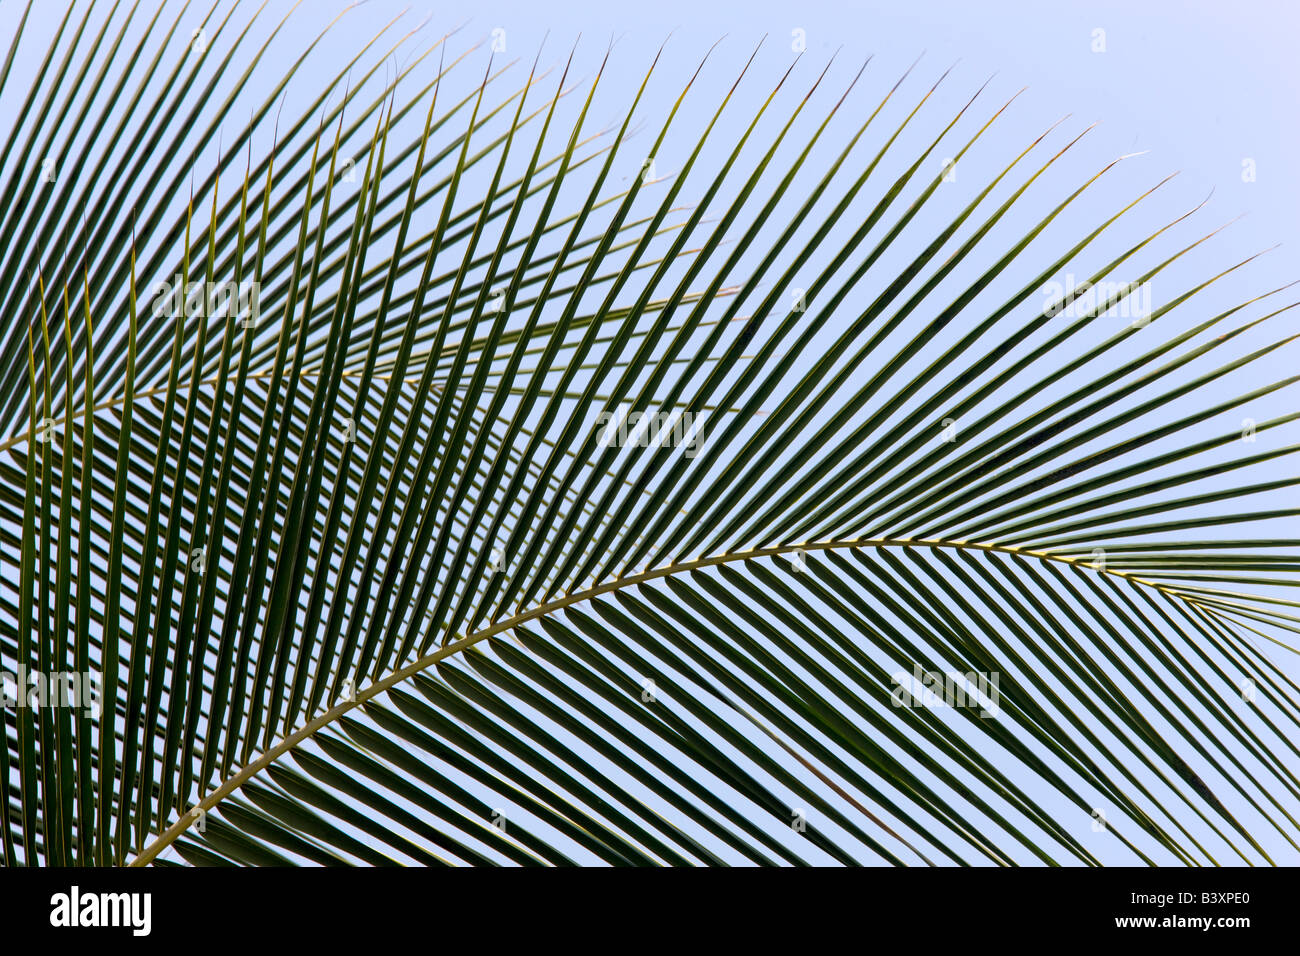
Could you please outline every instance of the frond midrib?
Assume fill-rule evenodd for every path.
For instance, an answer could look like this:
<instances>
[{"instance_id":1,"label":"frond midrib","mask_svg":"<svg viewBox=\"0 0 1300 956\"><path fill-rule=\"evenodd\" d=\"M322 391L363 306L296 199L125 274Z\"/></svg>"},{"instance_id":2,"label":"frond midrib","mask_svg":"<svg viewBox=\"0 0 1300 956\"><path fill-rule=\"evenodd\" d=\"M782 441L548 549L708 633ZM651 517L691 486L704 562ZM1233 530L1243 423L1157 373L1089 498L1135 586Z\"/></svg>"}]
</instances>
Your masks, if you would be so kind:
<instances>
[{"instance_id":1,"label":"frond midrib","mask_svg":"<svg viewBox=\"0 0 1300 956\"><path fill-rule=\"evenodd\" d=\"M342 701L298 729L232 775L164 831L131 861L130 866L146 866L186 830L197 817L196 811L206 813L272 763L345 714L425 670L493 636L599 596L669 576L730 563L802 552L898 547L946 548L1011 554L1019 557L1055 561L1116 576L1132 583L1147 586L1171 596L1181 597L1180 591L1123 570L1098 566L1083 557L994 543L906 538L872 538L809 542L723 553L680 563L674 563L613 579L524 610L460 639L444 645L356 693L354 699Z\"/></svg>"}]
</instances>

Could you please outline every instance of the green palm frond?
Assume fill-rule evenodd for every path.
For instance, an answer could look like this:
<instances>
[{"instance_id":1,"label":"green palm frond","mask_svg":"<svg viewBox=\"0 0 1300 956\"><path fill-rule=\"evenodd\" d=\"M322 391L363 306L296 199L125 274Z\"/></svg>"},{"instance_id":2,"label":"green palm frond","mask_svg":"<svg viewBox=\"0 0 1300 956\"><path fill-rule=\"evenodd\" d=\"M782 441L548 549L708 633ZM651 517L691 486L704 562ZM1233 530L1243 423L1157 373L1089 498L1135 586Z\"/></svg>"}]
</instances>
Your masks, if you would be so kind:
<instances>
[{"instance_id":1,"label":"green palm frond","mask_svg":"<svg viewBox=\"0 0 1300 956\"><path fill-rule=\"evenodd\" d=\"M1271 381L1260 360L1296 350L1286 287L1208 308L1206 290L1252 262L1241 257L1179 288L1183 258L1218 232L1172 241L1195 217L1137 226L1141 206L1167 179L1099 215L1092 198L1117 159L1054 197L1056 163L1081 140L1050 129L1028 144L999 145L983 87L952 115L935 116L932 87L863 70L841 91L800 64L767 81L751 61L720 83L711 59L682 83L652 64L606 129L592 119L608 66L579 82L569 54L553 69L505 64L472 42L381 24L301 107L281 107L320 36L281 71L266 54L285 23L162 4L157 10L69 11L27 78L30 6L17 24L0 78L0 107L15 118L0 154L0 315L0 671L100 676L102 706L6 706L0 761L5 864L929 864L1268 863L1299 850L1298 688L1277 656L1294 644L1298 561L1288 413L1255 421L1300 375ZM250 310L160 306L158 287L174 280L257 289ZM966 156L996 165L978 189L948 181ZM680 106L693 96L710 103L704 128L685 131ZM1042 290L1071 269L1087 281L1052 301ZM681 93L660 113L645 92L663 82Z\"/></svg>"}]
</instances>

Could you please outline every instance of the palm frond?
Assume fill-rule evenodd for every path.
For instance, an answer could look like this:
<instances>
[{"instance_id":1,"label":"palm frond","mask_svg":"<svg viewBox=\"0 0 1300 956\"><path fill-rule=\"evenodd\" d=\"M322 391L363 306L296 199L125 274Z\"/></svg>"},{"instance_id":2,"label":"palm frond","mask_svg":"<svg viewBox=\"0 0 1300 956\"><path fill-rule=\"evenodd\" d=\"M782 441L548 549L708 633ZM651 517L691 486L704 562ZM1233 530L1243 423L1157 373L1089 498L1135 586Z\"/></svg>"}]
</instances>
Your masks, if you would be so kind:
<instances>
[{"instance_id":1,"label":"palm frond","mask_svg":"<svg viewBox=\"0 0 1300 956\"><path fill-rule=\"evenodd\" d=\"M1208 308L1206 289L1249 274L1250 255L1176 288L1188 259L1220 230L1173 242L1205 204L1166 223L1131 224L1167 177L1105 215L1091 209L1097 185L1121 160L1061 188L1086 131L999 146L984 87L947 116L910 74L882 81L866 63L844 90L799 63L766 81L752 58L720 82L714 51L681 83L652 62L607 129L590 121L609 67L575 82L572 56L520 73L452 32L429 42L387 23L295 114L279 107L320 36L278 74L268 66L285 25L210 9L195 31L166 5L65 15L27 88L10 68L31 24L25 11L0 72L0 108L16 117L2 150L0 431L0 671L100 676L102 707L9 706L0 756L5 864L551 865L1271 863L1297 851L1299 688L1274 657L1300 628L1291 445L1282 438L1298 413L1252 420L1300 377L1263 378L1261 359L1295 352L1287 286ZM160 306L153 289L172 280L258 289L252 310ZM975 192L951 185L947 170L977 155L997 165ZM1069 270L1092 273L1083 285L1047 302L1043 288ZM675 97L661 114L646 92L665 82ZM662 179L650 169L670 152L682 164ZM256 100L246 125L230 113L245 94Z\"/></svg>"}]
</instances>

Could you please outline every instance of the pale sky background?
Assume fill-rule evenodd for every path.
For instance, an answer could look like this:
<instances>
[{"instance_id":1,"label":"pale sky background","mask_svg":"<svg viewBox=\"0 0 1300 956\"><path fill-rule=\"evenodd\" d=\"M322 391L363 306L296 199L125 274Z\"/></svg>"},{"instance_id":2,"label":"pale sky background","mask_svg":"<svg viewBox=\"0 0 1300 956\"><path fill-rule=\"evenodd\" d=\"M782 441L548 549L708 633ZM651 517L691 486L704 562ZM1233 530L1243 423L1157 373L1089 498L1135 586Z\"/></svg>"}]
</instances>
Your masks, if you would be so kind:
<instances>
[{"instance_id":1,"label":"pale sky background","mask_svg":"<svg viewBox=\"0 0 1300 956\"><path fill-rule=\"evenodd\" d=\"M1166 175L1181 172L1098 241L1077 278L1212 195L1207 207L1165 235L1141 261L1144 269L1239 215L1245 217L1161 275L1152 289L1156 306L1245 257L1281 243L1279 248L1205 292L1177 321L1189 326L1250 297L1300 278L1300 133L1296 122L1300 75L1294 49L1300 6L1281 0L1231 2L1077 2L737 3L431 3L372 0L347 15L298 74L285 110L295 116L371 34L400 12L412 27L428 17L418 48L461 25L448 50L458 52L503 30L504 60L521 59L510 74L521 81L540 47L542 68L558 66L581 34L572 77L590 78L612 37L618 41L589 124L617 123L660 44L668 42L638 114L647 124L637 135L648 141L704 54L717 42L656 163L659 176L673 173L761 38L766 40L681 195L693 202L762 99L795 59L792 42L802 38L807 48L755 137L763 147L834 55L826 77L804 111L799 129L815 129L869 55L872 60L791 191L787 206L796 208L850 135L918 56L922 58L856 156L871 155L942 72L954 66L857 202L872 202L992 75L988 87L944 142L962 143L1022 86L1027 88L958 166L953 199L931 201L910 229L912 239L886 257L865 284L872 294L892 279L891 266L905 263L1017 153L1068 113L1064 121L973 217L978 222L1039 164L1091 124L1099 124L1041 179L986 240L986 249L956 271L935 295L944 304L1067 194L1117 156L1136 153L1097 183L1043 234L1035 270ZM306 0L268 56L267 76L292 58L344 4ZM1294 351L1270 357L1224 387L1224 397L1296 372ZM1089 834L1086 819L1071 831L1106 862L1133 862L1101 834ZM978 297L985 315L1029 275L1027 263ZM475 86L487 62L486 45L453 73L458 96ZM1298 391L1292 387L1249 409L1259 421L1295 409ZM1261 437L1257 449L1300 441L1300 425L1294 423ZM619 189L635 171L640 148L631 146L610 180ZM1296 853L1270 831L1260 841L1280 861L1295 862ZM1285 323L1271 323L1266 332L1243 338L1242 352L1278 338ZM293 4L271 0L264 19L275 23ZM795 155L804 142L793 133L773 163ZM43 39L22 50L17 69L43 52ZM850 215L837 226L828 247L861 222ZM737 168L746 176L758 151L752 145ZM251 99L240 98L228 115L245 118ZM18 3L0 3L0 19L18 15ZM850 163L840 176L845 187L860 171ZM270 145L269 127L259 132L255 149ZM217 157L210 147L195 165L201 169ZM1295 658L1273 654L1294 676ZM1219 431L1236 427L1238 415L1217 423ZM945 143L935 152L936 162L951 153ZM1295 472L1280 463L1269 477ZM473 196L476 176L463 187Z\"/></svg>"}]
</instances>

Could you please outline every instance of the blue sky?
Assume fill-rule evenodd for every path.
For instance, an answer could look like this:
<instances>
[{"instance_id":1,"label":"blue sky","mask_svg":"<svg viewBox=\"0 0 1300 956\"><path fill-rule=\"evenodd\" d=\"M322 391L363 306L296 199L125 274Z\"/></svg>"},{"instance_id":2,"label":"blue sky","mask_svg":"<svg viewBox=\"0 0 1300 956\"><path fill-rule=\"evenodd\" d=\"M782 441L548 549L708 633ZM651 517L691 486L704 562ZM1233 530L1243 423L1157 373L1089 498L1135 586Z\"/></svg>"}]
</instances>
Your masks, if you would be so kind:
<instances>
[{"instance_id":1,"label":"blue sky","mask_svg":"<svg viewBox=\"0 0 1300 956\"><path fill-rule=\"evenodd\" d=\"M372 34L401 13L395 33L425 23L393 61L399 67L449 29L461 28L447 46L455 54L483 41L452 74L444 96L472 93L495 41L494 66L519 58L500 90L515 90L540 49L540 68L558 70L577 41L572 79L590 80L611 38L617 41L589 122L592 128L618 122L657 50L664 50L636 116L643 123L610 177L612 189L625 189L669 108L707 52L708 57L654 163L665 190L756 46L759 51L707 142L679 202L694 202L785 70L792 68L712 208L723 210L754 162L816 84L772 166L792 160L870 59L774 215L767 237L796 213L823 172L899 77L916 64L835 183L842 189L945 71L952 68L882 162L880 171L824 244L846 242L869 204L989 82L927 161L923 182L1010 99L1014 100L957 166L956 173L827 325L827 335L840 331L1008 162L1046 131L1043 143L1018 165L961 233L959 239L1050 157L1090 126L1096 125L1039 179L986 238L984 248L953 272L920 310L947 303L1069 193L1119 156L1128 156L1086 191L1024 254L1035 271L1137 196L1178 171L1066 271L1078 281L1137 241L1213 196L1194 217L1175 226L1131 265L1137 273L1244 213L1242 218L1161 273L1151 288L1155 307L1252 254L1282 245L1216 284L1160 326L1171 333L1300 277L1300 186L1295 10L1289 3L869 3L438 4L373 0L349 11L299 73L287 96L286 115L297 115ZM308 0L268 53L268 74L291 59L343 5ZM1293 347L1224 382L1224 398L1296 371ZM989 313L1032 274L1026 263L974 299L969 315ZM1294 410L1298 391L1293 387L1257 402L1248 412L1259 421ZM158 170L209 169L218 154L211 143L197 156L158 156ZM1109 862L1132 862L1100 836L1087 836L1087 821L1075 821L1088 847ZM268 91L259 85L211 121L235 123ZM1273 323L1232 346L1233 356L1276 340L1284 323ZM1300 441L1300 423L1261 435L1258 449ZM900 380L917 374L948 344L942 338L903 368ZM1168 335L1146 329L1115 356L1132 356ZM798 228L808 238L829 210L821 203ZM765 248L761 239L733 273L740 282ZM1041 405L1079 385L1075 378L1032 398ZM589 170L578 174L558 213L568 214ZM491 169L479 168L464 183L466 197L482 187ZM290 2L271 0L264 16L268 25L290 10ZM770 174L744 213L751 214L776 182ZM423 103L399 127L408 134L423 118ZM649 189L636 214L649 215L659 194ZM255 149L266 149L272 136L269 122L258 131ZM918 401L913 397L890 412L903 422ZM1279 478L1295 469L1277 462L1260 474ZM562 114L570 119L586 87L567 99ZM407 84L411 93L432 74L422 67ZM544 80L538 106L559 79L556 71ZM1236 411L1214 425L1232 430L1242 415ZM436 212L421 209L419 225L427 229ZM813 264L789 283L812 282ZM37 59L42 44L32 43L21 56ZM902 468L890 490L904 486L909 472ZM804 356L793 375L812 367ZM1277 498L1295 505L1289 488ZM1295 853L1265 840L1269 850ZM183 189L171 201L183 209ZM1009 343L1009 355L1028 345Z\"/></svg>"}]
</instances>

